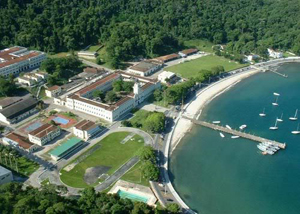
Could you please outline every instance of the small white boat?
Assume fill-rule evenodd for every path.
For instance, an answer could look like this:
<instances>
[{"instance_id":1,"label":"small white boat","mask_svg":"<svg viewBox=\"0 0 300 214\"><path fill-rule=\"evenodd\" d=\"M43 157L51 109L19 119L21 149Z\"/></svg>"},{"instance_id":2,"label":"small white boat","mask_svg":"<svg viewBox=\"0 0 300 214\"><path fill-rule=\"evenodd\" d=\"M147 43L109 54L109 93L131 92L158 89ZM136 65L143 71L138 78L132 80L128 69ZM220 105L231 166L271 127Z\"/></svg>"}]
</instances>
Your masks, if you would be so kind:
<instances>
[{"instance_id":1,"label":"small white boat","mask_svg":"<svg viewBox=\"0 0 300 214\"><path fill-rule=\"evenodd\" d=\"M224 134L220 132L220 136L223 138L226 136Z\"/></svg>"},{"instance_id":2,"label":"small white boat","mask_svg":"<svg viewBox=\"0 0 300 214\"><path fill-rule=\"evenodd\" d=\"M266 116L265 112L265 108L264 108L262 113L259 114L259 116L264 117Z\"/></svg>"},{"instance_id":3,"label":"small white boat","mask_svg":"<svg viewBox=\"0 0 300 214\"><path fill-rule=\"evenodd\" d=\"M220 124L221 121L213 121L213 124Z\"/></svg>"},{"instance_id":4,"label":"small white boat","mask_svg":"<svg viewBox=\"0 0 300 214\"><path fill-rule=\"evenodd\" d=\"M275 92L273 94L276 96L280 96L280 94Z\"/></svg>"},{"instance_id":5,"label":"small white boat","mask_svg":"<svg viewBox=\"0 0 300 214\"><path fill-rule=\"evenodd\" d=\"M241 130L243 130L248 126L244 124L245 125L242 125L238 128Z\"/></svg>"},{"instance_id":6,"label":"small white boat","mask_svg":"<svg viewBox=\"0 0 300 214\"><path fill-rule=\"evenodd\" d=\"M271 130L277 130L278 129L277 124L277 119L279 118L276 118L275 125L274 126L269 128Z\"/></svg>"},{"instance_id":7,"label":"small white boat","mask_svg":"<svg viewBox=\"0 0 300 214\"><path fill-rule=\"evenodd\" d=\"M294 116L295 117L290 117L289 119L293 121L297 120L298 109L297 108Z\"/></svg>"},{"instance_id":8,"label":"small white boat","mask_svg":"<svg viewBox=\"0 0 300 214\"><path fill-rule=\"evenodd\" d=\"M240 137L241 136L231 136L232 139L236 139Z\"/></svg>"},{"instance_id":9,"label":"small white boat","mask_svg":"<svg viewBox=\"0 0 300 214\"><path fill-rule=\"evenodd\" d=\"M227 128L231 130L233 129L228 125L226 125L226 129Z\"/></svg>"},{"instance_id":10,"label":"small white boat","mask_svg":"<svg viewBox=\"0 0 300 214\"><path fill-rule=\"evenodd\" d=\"M282 113L280 118L277 118L278 123L279 122L283 122L283 113Z\"/></svg>"},{"instance_id":11,"label":"small white boat","mask_svg":"<svg viewBox=\"0 0 300 214\"><path fill-rule=\"evenodd\" d=\"M295 131L290 132L293 134L300 134L299 128L299 124L298 122L297 130Z\"/></svg>"},{"instance_id":12,"label":"small white boat","mask_svg":"<svg viewBox=\"0 0 300 214\"><path fill-rule=\"evenodd\" d=\"M276 98L275 102L272 103L273 106L278 106L278 96L276 96Z\"/></svg>"},{"instance_id":13,"label":"small white boat","mask_svg":"<svg viewBox=\"0 0 300 214\"><path fill-rule=\"evenodd\" d=\"M273 151L267 150L266 151L267 153L271 155L275 154L274 153Z\"/></svg>"}]
</instances>

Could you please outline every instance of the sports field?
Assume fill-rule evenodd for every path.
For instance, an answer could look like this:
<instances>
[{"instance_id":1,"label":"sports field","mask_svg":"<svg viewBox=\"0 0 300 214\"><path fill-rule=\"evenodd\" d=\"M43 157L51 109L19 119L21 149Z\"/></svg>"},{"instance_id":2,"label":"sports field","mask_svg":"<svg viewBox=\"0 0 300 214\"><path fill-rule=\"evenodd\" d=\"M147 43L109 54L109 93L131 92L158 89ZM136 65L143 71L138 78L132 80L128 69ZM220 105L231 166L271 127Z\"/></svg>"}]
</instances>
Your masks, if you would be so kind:
<instances>
[{"instance_id":1,"label":"sports field","mask_svg":"<svg viewBox=\"0 0 300 214\"><path fill-rule=\"evenodd\" d=\"M138 154L140 148L142 148L144 144L143 138L138 135L134 135L125 142L123 140L131 133L127 132L118 132L116 133L112 133L96 144L83 154L80 156L83 156L88 153L90 153L87 157L75 165L75 167L69 171L67 171L64 169L61 170L61 180L66 184L73 187L80 188L84 188L89 186L84 179L85 175L87 169L94 167L101 167L109 169L104 173L109 175L113 174L116 170L134 156ZM77 158L71 163L77 162L79 158ZM98 184L97 182L90 186L94 186Z\"/></svg>"},{"instance_id":2,"label":"sports field","mask_svg":"<svg viewBox=\"0 0 300 214\"><path fill-rule=\"evenodd\" d=\"M198 75L199 71L204 70L211 70L211 68L219 65L224 67L226 72L229 71L243 67L247 66L247 64L241 64L234 61L232 61L223 57L213 55L210 55L189 61L176 65L165 68L164 70L170 71L180 75L181 77L185 78L189 78L194 77Z\"/></svg>"}]
</instances>

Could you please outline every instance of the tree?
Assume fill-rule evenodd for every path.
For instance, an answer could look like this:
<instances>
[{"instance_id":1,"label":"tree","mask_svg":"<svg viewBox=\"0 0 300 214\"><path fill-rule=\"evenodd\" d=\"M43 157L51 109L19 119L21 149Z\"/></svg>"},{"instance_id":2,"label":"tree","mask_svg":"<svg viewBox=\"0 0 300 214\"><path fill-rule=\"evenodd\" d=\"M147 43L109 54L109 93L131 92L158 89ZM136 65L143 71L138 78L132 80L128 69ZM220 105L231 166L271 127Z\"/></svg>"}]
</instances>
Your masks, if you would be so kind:
<instances>
[{"instance_id":1,"label":"tree","mask_svg":"<svg viewBox=\"0 0 300 214\"><path fill-rule=\"evenodd\" d=\"M145 128L149 131L153 132L154 133L158 133L163 131L165 127L165 115L163 113L159 112L157 112L150 114L146 119L145 124Z\"/></svg>"},{"instance_id":2,"label":"tree","mask_svg":"<svg viewBox=\"0 0 300 214\"><path fill-rule=\"evenodd\" d=\"M1 76L0 77L0 96L11 96L17 92L17 88L15 84L13 83L15 82L9 82L11 81L7 80Z\"/></svg>"},{"instance_id":3,"label":"tree","mask_svg":"<svg viewBox=\"0 0 300 214\"><path fill-rule=\"evenodd\" d=\"M181 212L180 206L178 204L174 203L171 203L167 204L166 208L168 212L172 214L176 214Z\"/></svg>"},{"instance_id":4,"label":"tree","mask_svg":"<svg viewBox=\"0 0 300 214\"><path fill-rule=\"evenodd\" d=\"M116 101L117 100L117 96L115 92L113 91L109 91L108 93L107 91L105 98L105 102L110 103L112 103Z\"/></svg>"},{"instance_id":5,"label":"tree","mask_svg":"<svg viewBox=\"0 0 300 214\"><path fill-rule=\"evenodd\" d=\"M99 98L103 101L105 97L105 93L104 95L103 91L99 90L95 90L93 93L93 97L95 98Z\"/></svg>"},{"instance_id":6,"label":"tree","mask_svg":"<svg viewBox=\"0 0 300 214\"><path fill-rule=\"evenodd\" d=\"M123 80L117 80L115 81L114 81L112 85L113 87L113 91L115 92L119 92L123 90Z\"/></svg>"},{"instance_id":7,"label":"tree","mask_svg":"<svg viewBox=\"0 0 300 214\"><path fill-rule=\"evenodd\" d=\"M139 156L140 156L140 160L143 161L150 161L154 163L155 163L155 153L153 147L149 146L144 146Z\"/></svg>"},{"instance_id":8,"label":"tree","mask_svg":"<svg viewBox=\"0 0 300 214\"><path fill-rule=\"evenodd\" d=\"M104 63L102 61L100 57L101 56L97 56L96 61L97 64L100 65Z\"/></svg>"},{"instance_id":9,"label":"tree","mask_svg":"<svg viewBox=\"0 0 300 214\"><path fill-rule=\"evenodd\" d=\"M163 99L163 95L161 90L160 89L156 89L153 93L154 99L157 101L161 101Z\"/></svg>"},{"instance_id":10,"label":"tree","mask_svg":"<svg viewBox=\"0 0 300 214\"><path fill-rule=\"evenodd\" d=\"M145 161L142 166L142 172L144 177L149 180L156 181L158 180L159 176L159 170L157 166L152 162L148 160L149 161Z\"/></svg>"}]
</instances>

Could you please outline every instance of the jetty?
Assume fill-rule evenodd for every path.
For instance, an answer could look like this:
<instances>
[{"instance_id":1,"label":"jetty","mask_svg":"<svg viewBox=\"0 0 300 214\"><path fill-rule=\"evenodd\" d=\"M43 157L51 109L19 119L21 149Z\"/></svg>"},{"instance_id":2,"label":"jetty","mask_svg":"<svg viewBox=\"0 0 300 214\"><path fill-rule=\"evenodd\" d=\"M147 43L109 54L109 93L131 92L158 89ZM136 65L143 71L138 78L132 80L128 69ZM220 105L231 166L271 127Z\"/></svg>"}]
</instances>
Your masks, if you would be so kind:
<instances>
[{"instance_id":1,"label":"jetty","mask_svg":"<svg viewBox=\"0 0 300 214\"><path fill-rule=\"evenodd\" d=\"M255 142L261 143L265 142L269 142L275 146L277 146L282 149L285 149L286 145L285 143L281 143L273 140L271 140L264 138L240 131L232 129L218 125L203 121L199 121L194 119L183 116L183 118L191 120L193 123L199 125L216 130L226 133L236 136L239 136L243 138L251 140Z\"/></svg>"},{"instance_id":2,"label":"jetty","mask_svg":"<svg viewBox=\"0 0 300 214\"><path fill-rule=\"evenodd\" d=\"M270 71L276 74L285 78L289 77L288 76L288 75L280 73L272 69Z\"/></svg>"}]
</instances>

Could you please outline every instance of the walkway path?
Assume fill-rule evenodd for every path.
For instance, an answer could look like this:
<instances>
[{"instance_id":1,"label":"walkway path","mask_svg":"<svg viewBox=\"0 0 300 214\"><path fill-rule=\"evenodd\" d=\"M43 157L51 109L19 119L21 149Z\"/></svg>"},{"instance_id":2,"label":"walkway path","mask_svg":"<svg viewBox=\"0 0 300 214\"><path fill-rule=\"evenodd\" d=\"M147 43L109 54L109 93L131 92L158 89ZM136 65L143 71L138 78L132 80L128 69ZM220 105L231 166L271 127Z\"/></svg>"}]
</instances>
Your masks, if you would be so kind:
<instances>
[{"instance_id":1,"label":"walkway path","mask_svg":"<svg viewBox=\"0 0 300 214\"><path fill-rule=\"evenodd\" d=\"M104 69L108 71L111 71L112 73L113 70L103 66L97 64L81 58L79 58L80 60L81 61L85 64L89 66L97 68Z\"/></svg>"}]
</instances>

